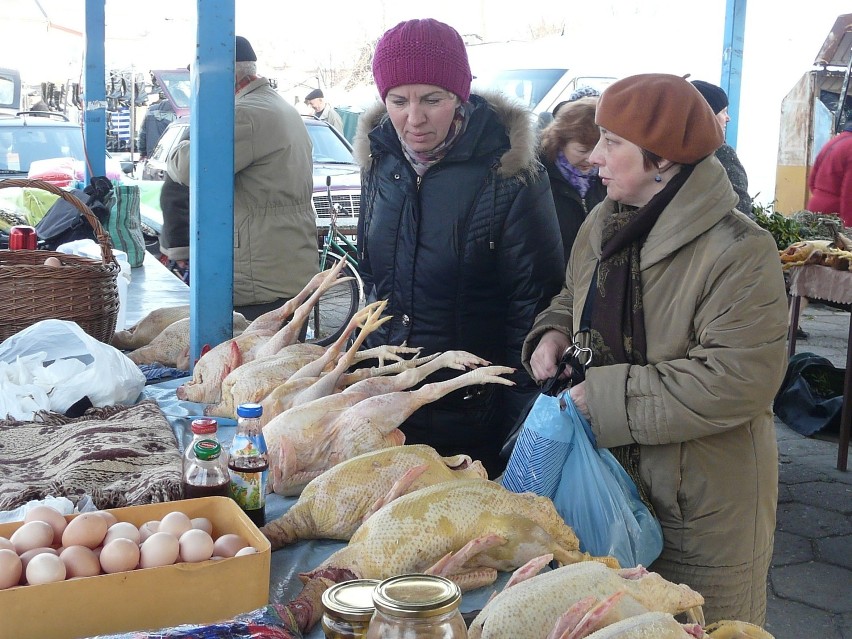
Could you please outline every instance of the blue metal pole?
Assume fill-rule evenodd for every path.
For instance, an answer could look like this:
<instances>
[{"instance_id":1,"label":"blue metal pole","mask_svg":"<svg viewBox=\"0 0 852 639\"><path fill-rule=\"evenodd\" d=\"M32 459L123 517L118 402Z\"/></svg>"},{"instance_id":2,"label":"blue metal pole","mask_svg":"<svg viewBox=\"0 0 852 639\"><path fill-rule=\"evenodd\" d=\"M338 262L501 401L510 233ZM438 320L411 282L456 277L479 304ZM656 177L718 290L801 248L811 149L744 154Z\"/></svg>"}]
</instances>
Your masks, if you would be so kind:
<instances>
[{"instance_id":1,"label":"blue metal pole","mask_svg":"<svg viewBox=\"0 0 852 639\"><path fill-rule=\"evenodd\" d=\"M87 156L85 178L87 185L91 177L106 175L105 153L106 137L105 57L104 53L105 33L105 0L86 0L85 9L85 66L83 99L84 109L83 114L84 140Z\"/></svg>"},{"instance_id":2,"label":"blue metal pole","mask_svg":"<svg viewBox=\"0 0 852 639\"><path fill-rule=\"evenodd\" d=\"M205 345L214 346L232 338L234 228L233 205L234 170L234 85L235 9L234 0L197 0L197 41L196 56L191 68L190 219L190 362L197 362Z\"/></svg>"},{"instance_id":3,"label":"blue metal pole","mask_svg":"<svg viewBox=\"0 0 852 639\"><path fill-rule=\"evenodd\" d=\"M747 0L726 0L726 12L721 79L720 86L728 93L729 104L728 111L731 119L726 128L726 142L731 146L736 148L738 132L739 108L741 89L746 10Z\"/></svg>"}]
</instances>

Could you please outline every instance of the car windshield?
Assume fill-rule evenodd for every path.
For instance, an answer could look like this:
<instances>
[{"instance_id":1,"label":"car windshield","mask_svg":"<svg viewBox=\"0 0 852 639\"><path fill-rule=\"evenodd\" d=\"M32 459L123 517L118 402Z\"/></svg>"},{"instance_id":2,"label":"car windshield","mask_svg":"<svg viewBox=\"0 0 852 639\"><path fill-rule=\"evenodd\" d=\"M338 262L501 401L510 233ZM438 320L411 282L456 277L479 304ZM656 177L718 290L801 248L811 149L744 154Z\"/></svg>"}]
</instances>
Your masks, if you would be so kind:
<instances>
[{"instance_id":1,"label":"car windshield","mask_svg":"<svg viewBox=\"0 0 852 639\"><path fill-rule=\"evenodd\" d=\"M37 160L68 157L78 160L84 160L82 133L78 127L47 127L29 123L25 126L4 127L0 128L0 171L15 172L29 172L31 163Z\"/></svg>"},{"instance_id":2,"label":"car windshield","mask_svg":"<svg viewBox=\"0 0 852 639\"><path fill-rule=\"evenodd\" d=\"M503 93L519 100L527 107L535 107L565 73L565 69L518 69L478 73L474 83L474 87L485 87L498 90Z\"/></svg>"},{"instance_id":3,"label":"car windshield","mask_svg":"<svg viewBox=\"0 0 852 639\"><path fill-rule=\"evenodd\" d=\"M327 164L331 163L354 164L355 161L351 152L346 145L330 127L324 126L308 125L307 127L313 146L313 151L312 155L314 163L323 163Z\"/></svg>"}]
</instances>

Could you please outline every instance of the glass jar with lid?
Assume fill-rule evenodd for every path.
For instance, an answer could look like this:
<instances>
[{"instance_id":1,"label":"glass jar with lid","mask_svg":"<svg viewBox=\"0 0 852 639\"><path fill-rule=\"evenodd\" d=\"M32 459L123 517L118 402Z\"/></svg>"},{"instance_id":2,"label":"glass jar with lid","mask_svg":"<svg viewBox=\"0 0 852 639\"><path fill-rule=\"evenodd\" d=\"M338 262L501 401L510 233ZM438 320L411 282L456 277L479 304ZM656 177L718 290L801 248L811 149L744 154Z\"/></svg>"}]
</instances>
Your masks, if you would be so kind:
<instances>
[{"instance_id":1,"label":"glass jar with lid","mask_svg":"<svg viewBox=\"0 0 852 639\"><path fill-rule=\"evenodd\" d=\"M374 609L372 595L379 580L361 579L342 582L334 585L323 593L322 598L324 613L322 620L322 628L326 639L366 639L367 631Z\"/></svg>"},{"instance_id":2,"label":"glass jar with lid","mask_svg":"<svg viewBox=\"0 0 852 639\"><path fill-rule=\"evenodd\" d=\"M467 639L467 628L459 610L461 592L457 585L443 577L423 574L412 574L393 577L379 583L373 593L374 612L367 634L367 639Z\"/></svg>"}]
</instances>

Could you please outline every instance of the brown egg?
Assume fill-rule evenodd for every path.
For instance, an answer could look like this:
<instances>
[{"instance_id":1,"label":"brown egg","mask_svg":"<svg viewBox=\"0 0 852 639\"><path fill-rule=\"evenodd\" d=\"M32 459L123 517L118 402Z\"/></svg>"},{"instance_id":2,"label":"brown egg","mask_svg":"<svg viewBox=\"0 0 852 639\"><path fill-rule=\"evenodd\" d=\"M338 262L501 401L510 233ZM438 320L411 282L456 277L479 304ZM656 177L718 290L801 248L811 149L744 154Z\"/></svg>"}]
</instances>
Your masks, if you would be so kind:
<instances>
[{"instance_id":1,"label":"brown egg","mask_svg":"<svg viewBox=\"0 0 852 639\"><path fill-rule=\"evenodd\" d=\"M240 535L231 533L220 536L216 539L214 543L213 555L227 558L232 557L240 550L249 545Z\"/></svg>"},{"instance_id":2,"label":"brown egg","mask_svg":"<svg viewBox=\"0 0 852 639\"><path fill-rule=\"evenodd\" d=\"M57 555L48 553L41 553L32 558L29 562L26 568L26 579L28 584L35 585L50 583L64 580L66 576L66 571L65 564Z\"/></svg>"},{"instance_id":3,"label":"brown egg","mask_svg":"<svg viewBox=\"0 0 852 639\"><path fill-rule=\"evenodd\" d=\"M50 524L42 521L31 521L24 524L13 533L10 540L14 546L16 551L19 555L28 550L35 548L51 546L54 540L54 529Z\"/></svg>"},{"instance_id":4,"label":"brown egg","mask_svg":"<svg viewBox=\"0 0 852 639\"><path fill-rule=\"evenodd\" d=\"M57 267L62 266L61 262L57 257L51 256L45 259L44 265L53 267Z\"/></svg>"},{"instance_id":5,"label":"brown egg","mask_svg":"<svg viewBox=\"0 0 852 639\"><path fill-rule=\"evenodd\" d=\"M103 546L100 556L100 561L101 567L105 573L109 574L133 570L138 565L140 558L140 547L133 541L129 539L118 537Z\"/></svg>"},{"instance_id":6,"label":"brown egg","mask_svg":"<svg viewBox=\"0 0 852 639\"><path fill-rule=\"evenodd\" d=\"M15 586L19 584L23 571L22 562L19 556L11 549L4 548L0 550L0 590L6 589Z\"/></svg>"},{"instance_id":7,"label":"brown egg","mask_svg":"<svg viewBox=\"0 0 852 639\"><path fill-rule=\"evenodd\" d=\"M116 517L111 512L104 510L100 510L96 511L92 511L96 514L106 519L108 526L112 526L118 521Z\"/></svg>"},{"instance_id":8,"label":"brown egg","mask_svg":"<svg viewBox=\"0 0 852 639\"><path fill-rule=\"evenodd\" d=\"M100 545L105 537L108 529L107 519L93 512L81 513L70 521L63 532L62 541L63 546L83 545L89 548L93 549Z\"/></svg>"},{"instance_id":9,"label":"brown egg","mask_svg":"<svg viewBox=\"0 0 852 639\"><path fill-rule=\"evenodd\" d=\"M64 548L59 555L66 567L66 578L87 577L99 575L101 572L101 566L98 558L92 550L84 546L77 545Z\"/></svg>"},{"instance_id":10,"label":"brown egg","mask_svg":"<svg viewBox=\"0 0 852 639\"><path fill-rule=\"evenodd\" d=\"M142 543L140 551L139 568L149 568L174 564L178 558L180 549L178 539L174 536L165 532L157 532L152 535Z\"/></svg>"},{"instance_id":11,"label":"brown egg","mask_svg":"<svg viewBox=\"0 0 852 639\"><path fill-rule=\"evenodd\" d=\"M180 551L180 560L184 562L192 562L190 563L205 561L210 558L213 552L214 543L212 537L205 531L198 529L192 529L185 532L179 539Z\"/></svg>"},{"instance_id":12,"label":"brown egg","mask_svg":"<svg viewBox=\"0 0 852 639\"><path fill-rule=\"evenodd\" d=\"M47 505L39 505L27 511L24 518L24 522L37 521L41 521L50 524L54 531L54 540L57 544L61 539L68 520L56 509Z\"/></svg>"}]
</instances>

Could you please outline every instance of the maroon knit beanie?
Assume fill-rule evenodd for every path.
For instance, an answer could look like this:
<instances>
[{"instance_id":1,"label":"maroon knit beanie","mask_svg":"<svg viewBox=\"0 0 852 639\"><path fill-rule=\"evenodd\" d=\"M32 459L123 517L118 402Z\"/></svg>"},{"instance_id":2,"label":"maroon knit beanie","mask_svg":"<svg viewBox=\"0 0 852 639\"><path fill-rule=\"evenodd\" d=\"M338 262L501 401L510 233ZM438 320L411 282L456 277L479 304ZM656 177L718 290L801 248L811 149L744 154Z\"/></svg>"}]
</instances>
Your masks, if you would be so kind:
<instances>
[{"instance_id":1,"label":"maroon knit beanie","mask_svg":"<svg viewBox=\"0 0 852 639\"><path fill-rule=\"evenodd\" d=\"M402 22L386 32L377 43L372 66L375 82L383 101L390 89L407 84L428 84L441 87L455 94L464 102L469 99L472 76L464 43L457 31L448 25L433 19L416 19Z\"/></svg>"},{"instance_id":2,"label":"maroon knit beanie","mask_svg":"<svg viewBox=\"0 0 852 639\"><path fill-rule=\"evenodd\" d=\"M708 103L702 95L690 82L679 76L664 74L641 74L627 77L614 83L604 90L597 107L595 121L599 126L665 159L681 164L694 164L715 152L725 142L721 127Z\"/></svg>"}]
</instances>

